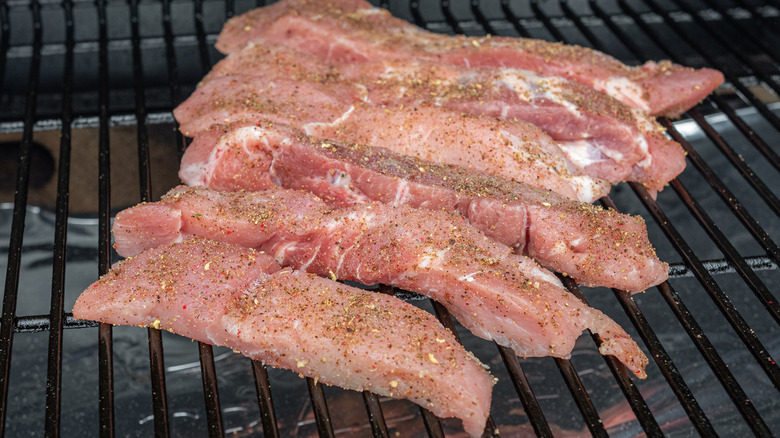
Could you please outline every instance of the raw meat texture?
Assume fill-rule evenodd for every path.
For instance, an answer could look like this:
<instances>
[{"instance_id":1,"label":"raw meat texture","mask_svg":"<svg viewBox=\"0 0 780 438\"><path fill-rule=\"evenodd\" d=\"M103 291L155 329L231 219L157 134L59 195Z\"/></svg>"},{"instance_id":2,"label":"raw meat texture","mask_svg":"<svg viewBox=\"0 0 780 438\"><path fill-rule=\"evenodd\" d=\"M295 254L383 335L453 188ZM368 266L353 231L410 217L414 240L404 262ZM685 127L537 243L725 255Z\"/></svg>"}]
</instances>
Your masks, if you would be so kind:
<instances>
[{"instance_id":1,"label":"raw meat texture","mask_svg":"<svg viewBox=\"0 0 780 438\"><path fill-rule=\"evenodd\" d=\"M173 190L160 201L172 211L181 211L183 236L194 235L260 249L274 256L281 264L336 279L357 281L366 284L383 283L427 295L445 305L462 325L478 336L511 348L519 355L568 357L582 331L589 328L604 338L600 351L613 354L638 376L644 378L647 358L623 329L602 313L589 307L565 290L557 278L528 258L513 254L509 248L492 240L469 225L461 216L440 211L423 210L373 203L341 209L333 209L312 194L287 190L270 190L259 192L221 192L199 187L182 187ZM157 221L156 211L148 203L133 208L135 214L118 213L114 223L114 236L118 254L132 257L126 250L134 245L136 227L127 220ZM170 229L160 235L170 235Z\"/></svg>"},{"instance_id":2,"label":"raw meat texture","mask_svg":"<svg viewBox=\"0 0 780 438\"><path fill-rule=\"evenodd\" d=\"M288 124L309 134L341 141L384 147L399 153L433 161L466 166L549 190L580 201L591 202L607 194L611 185L605 181L580 173L551 138L536 126L522 122L508 122L485 116L476 116L429 106L380 108L362 102L360 88L341 83L316 84L286 79L267 80L261 77L231 76L209 80L174 111L183 134L192 136L217 124L239 121L257 122L265 120Z\"/></svg>"},{"instance_id":3,"label":"raw meat texture","mask_svg":"<svg viewBox=\"0 0 780 438\"><path fill-rule=\"evenodd\" d=\"M185 152L180 173L181 180L189 185L232 191L244 190L253 191L276 187L308 190L336 208L377 201L395 206L408 205L412 207L457 212L486 235L535 259L544 266L575 278L579 283L591 286L606 286L636 292L662 282L667 278L668 266L658 259L648 239L644 222L641 217L633 217L570 200L562 196L457 166L443 165L396 154L388 150L313 138L286 126L266 122L255 125L237 124L200 133Z\"/></svg>"},{"instance_id":4,"label":"raw meat texture","mask_svg":"<svg viewBox=\"0 0 780 438\"><path fill-rule=\"evenodd\" d=\"M183 242L160 246L121 262L82 294L73 308L74 317L116 324L153 327L166 330L210 344L227 346L271 366L287 369L326 383L360 391L366 390L385 396L407 399L427 408L439 417L457 417L463 421L464 429L474 438L482 435L489 412L493 380L476 358L459 344L452 334L430 314L392 296L368 292L299 271L282 270L272 257L247 248L201 239L190 239Z\"/></svg>"},{"instance_id":5,"label":"raw meat texture","mask_svg":"<svg viewBox=\"0 0 780 438\"><path fill-rule=\"evenodd\" d=\"M231 19L224 27L217 40L217 48L224 53L234 52L246 42L259 37L269 42L299 49L329 62L350 63L383 60L414 59L473 67L483 66L520 68L537 72L546 76L562 76L595 88L633 107L657 116L663 115L676 117L700 101L723 82L723 75L717 71L705 68L695 70L667 62L649 62L637 67L630 67L603 53L577 46L523 38L450 36L431 33L392 16L388 11L374 7L365 0L338 0L325 2L309 0L283 0L273 5L256 9Z\"/></svg>"},{"instance_id":6,"label":"raw meat texture","mask_svg":"<svg viewBox=\"0 0 780 438\"><path fill-rule=\"evenodd\" d=\"M377 61L354 64L331 64L291 48L275 46L257 38L218 63L202 82L228 75L260 76L265 80L292 79L313 84L348 83L365 89L367 101L374 105L389 107L430 104L461 112L528 122L541 128L556 142L570 160L582 173L615 183L626 180L630 175L653 191L658 191L685 168L685 155L680 145L663 135L663 128L643 112L632 108L588 86L559 77L545 77L526 70L487 67L471 68L412 60ZM649 154L649 149L664 155L657 160Z\"/></svg>"}]
</instances>

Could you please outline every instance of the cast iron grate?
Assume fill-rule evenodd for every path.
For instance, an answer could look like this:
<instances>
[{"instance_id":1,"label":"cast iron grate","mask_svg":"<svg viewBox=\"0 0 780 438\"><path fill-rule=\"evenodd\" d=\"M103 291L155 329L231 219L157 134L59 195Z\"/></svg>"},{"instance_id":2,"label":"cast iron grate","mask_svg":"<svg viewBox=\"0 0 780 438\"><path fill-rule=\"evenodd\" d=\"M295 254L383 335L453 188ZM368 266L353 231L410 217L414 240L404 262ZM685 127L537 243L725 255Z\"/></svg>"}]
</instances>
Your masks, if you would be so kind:
<instances>
[{"instance_id":1,"label":"cast iron grate","mask_svg":"<svg viewBox=\"0 0 780 438\"><path fill-rule=\"evenodd\" d=\"M780 309L771 289L779 287L780 250L774 240L780 231L778 191L780 124L778 97L780 93L780 12L775 1L725 0L456 1L380 2L395 14L436 32L538 37L590 46L635 64L651 58L666 58L686 65L716 67L725 73L728 83L677 122L661 120L670 135L687 150L689 169L655 201L636 183L601 201L605 206L644 214L656 231L661 258L680 259L672 267L671 280L647 293L659 295L699 353L697 360L715 376L747 430L764 437L780 427L775 404L755 404L724 356L689 308L699 306L676 291L675 279L695 278L696 299L710 300L760 369L763 393L776 400L780 385L780 369L772 358L774 344L766 347L753 328L756 318L769 322L769 333L778 334ZM110 127L120 125L135 125L139 169L138 201L153 200L148 126L173 122L170 113L218 58L212 43L223 20L264 2L191 0L65 1L0 1L0 88L4 89L0 109L0 133L21 133L0 330L0 436L7 431L13 343L16 333L49 332L44 431L48 437L62 433L63 330L96 326L73 318L64 303L71 168L72 129L97 128L99 179L97 270L102 275L113 261L110 237L111 195ZM17 315L22 253L34 131L60 129L59 158L50 315ZM614 296L686 417L682 420L701 435L712 436L729 431L713 417L719 414L696 395L649 320L639 298L615 289ZM651 390L641 387L614 358L605 357L606 365L640 429L650 436L664 436L668 423L650 403ZM99 324L97 345L99 381L97 406L100 436L114 436L116 429L112 326ZM522 406L529 425L538 436L552 436L554 431L523 367L526 362L500 346L498 351ZM148 341L154 433L170 437L172 409L168 402L161 332L149 328ZM588 432L599 437L608 435L602 412L571 359L554 361ZM214 353L210 345L198 344L208 435L223 436L225 429ZM252 362L260 422L264 436L280 436L266 367ZM306 379L319 436L334 436L333 419L322 384ZM760 314L743 315L717 280L726 274L741 278L740 291L751 291L762 308ZM707 254L678 217L669 217L670 205L682 206L723 257L705 261L699 253ZM378 396L365 392L363 398L373 436L391 436ZM726 214L761 249L747 256L731 229L718 225ZM429 436L445 436L440 420L422 408L420 415ZM699 132L718 156L703 154L691 145L689 132ZM437 317L456 333L456 325L444 308L432 302ZM727 121L741 137L728 136L715 126ZM187 145L179 132L172 135L179 157ZM573 281L563 279L570 291L585 301L586 296ZM53 53L61 60L56 69L44 63ZM497 435L496 424L491 416L485 435ZM95 54L96 65L80 63L86 53ZM149 62L149 51L163 56ZM755 118L769 128L755 129ZM716 172L709 163L724 161ZM128 55L117 63L116 51ZM391 288L379 288L384 293L399 293ZM752 148L752 161L743 157Z\"/></svg>"}]
</instances>

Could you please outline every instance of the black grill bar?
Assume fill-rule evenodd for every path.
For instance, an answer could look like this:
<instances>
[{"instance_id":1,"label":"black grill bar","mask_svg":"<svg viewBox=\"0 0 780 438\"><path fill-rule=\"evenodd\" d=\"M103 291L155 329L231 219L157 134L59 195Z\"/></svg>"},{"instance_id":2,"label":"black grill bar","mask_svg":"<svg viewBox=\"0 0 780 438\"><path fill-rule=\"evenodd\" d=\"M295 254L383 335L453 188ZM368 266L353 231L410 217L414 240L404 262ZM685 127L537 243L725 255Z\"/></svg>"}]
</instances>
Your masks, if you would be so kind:
<instances>
[{"instance_id":1,"label":"black grill bar","mask_svg":"<svg viewBox=\"0 0 780 438\"><path fill-rule=\"evenodd\" d=\"M374 437L379 438L389 438L389 433L385 421L378 396L368 391L363 391L362 395L368 412L369 420Z\"/></svg>"},{"instance_id":2,"label":"black grill bar","mask_svg":"<svg viewBox=\"0 0 780 438\"><path fill-rule=\"evenodd\" d=\"M206 407L207 422L209 435L212 438L224 436L224 432L217 383L217 379L212 346L198 341L199 354L204 395Z\"/></svg>"},{"instance_id":3,"label":"black grill bar","mask_svg":"<svg viewBox=\"0 0 780 438\"><path fill-rule=\"evenodd\" d=\"M642 202L655 219L674 247L693 271L695 276L700 282L729 323L743 342L748 348L776 388L780 388L780 369L755 334L701 263L691 249L668 219L665 214L641 185L632 182L630 185L640 198Z\"/></svg>"},{"instance_id":4,"label":"black grill bar","mask_svg":"<svg viewBox=\"0 0 780 438\"><path fill-rule=\"evenodd\" d=\"M135 99L135 109L138 149L140 189L140 202L147 202L152 200L152 192L148 137L146 127L146 110L142 61L140 42L138 7L138 0L129 0L132 41L133 69L133 84ZM161 332L153 328L148 328L148 339L151 373L152 397L154 416L155 434L159 437L165 437L170 436L170 429L167 404L167 393L165 383L165 375L164 358Z\"/></svg>"},{"instance_id":5,"label":"black grill bar","mask_svg":"<svg viewBox=\"0 0 780 438\"><path fill-rule=\"evenodd\" d=\"M592 436L597 437L607 437L609 436L592 401L588 395L584 385L578 375L570 360L555 358L555 361L564 380L574 399L577 406L585 421L586 425Z\"/></svg>"},{"instance_id":6,"label":"black grill bar","mask_svg":"<svg viewBox=\"0 0 780 438\"><path fill-rule=\"evenodd\" d=\"M99 35L99 152L98 159L99 163L98 252L98 275L102 276L110 270L111 260L110 209L110 159L109 112L108 41L106 7L106 0L97 0ZM98 337L99 395L99 418L100 424L99 431L101 438L113 438L115 433L115 417L113 384L114 380L113 365L113 351L112 328L110 324L100 323Z\"/></svg>"},{"instance_id":7,"label":"black grill bar","mask_svg":"<svg viewBox=\"0 0 780 438\"><path fill-rule=\"evenodd\" d=\"M776 215L780 216L780 201L759 177L757 177L751 169L729 145L725 142L720 134L710 125L706 121L697 109L691 109L688 113L704 131L705 133L727 158L770 208L774 211Z\"/></svg>"},{"instance_id":8,"label":"black grill bar","mask_svg":"<svg viewBox=\"0 0 780 438\"><path fill-rule=\"evenodd\" d=\"M524 37L530 37L530 35L526 29L521 25L519 18L514 12L511 7L511 0L501 0L501 7L502 11L518 33L519 36Z\"/></svg>"},{"instance_id":9,"label":"black grill bar","mask_svg":"<svg viewBox=\"0 0 780 438\"><path fill-rule=\"evenodd\" d=\"M684 2L680 2L675 0L671 0L671 2L692 17L694 21L725 47L745 65L749 66L753 73L762 80L780 96L780 88L766 71L755 63L753 59L745 54L745 52L738 47L728 38L724 37L724 34L713 27L711 23L702 19L700 15ZM661 9L654 0L646 0L649 5L655 10ZM751 38L742 41L750 41L755 43L755 39Z\"/></svg>"},{"instance_id":10,"label":"black grill bar","mask_svg":"<svg viewBox=\"0 0 780 438\"><path fill-rule=\"evenodd\" d=\"M721 198L728 204L730 208L751 234L758 242L777 263L780 263L780 249L767 233L749 213L734 195L716 175L714 171L710 168L697 152L676 130L671 122L665 118L661 118L660 121L672 138L682 145L687 154L689 159L708 183Z\"/></svg>"},{"instance_id":11,"label":"black grill bar","mask_svg":"<svg viewBox=\"0 0 780 438\"><path fill-rule=\"evenodd\" d=\"M698 222L702 225L721 251L724 253L729 261L755 294L778 324L780 324L780 306L775 298L766 286L750 268L726 237L715 224L706 212L690 194L680 180L676 180L671 181L671 185L677 193L691 213L695 216Z\"/></svg>"},{"instance_id":12,"label":"black grill bar","mask_svg":"<svg viewBox=\"0 0 780 438\"><path fill-rule=\"evenodd\" d=\"M2 316L0 316L0 435L4 435L7 407L13 337L13 324L16 311L21 262L21 258L27 203L30 172L31 149L37 101L41 56L42 34L40 4L35 0L30 4L33 20L33 52L30 69L24 114L24 129L18 158L16 186L14 198L14 206L3 302ZM6 22L2 26L7 27L8 14L2 15Z\"/></svg>"},{"instance_id":13,"label":"black grill bar","mask_svg":"<svg viewBox=\"0 0 780 438\"><path fill-rule=\"evenodd\" d=\"M780 171L780 156L769 146L765 140L754 132L736 113L725 101L722 97L717 94L713 94L709 98L726 114L729 119L739 130L769 162L773 165L776 170Z\"/></svg>"},{"instance_id":14,"label":"black grill bar","mask_svg":"<svg viewBox=\"0 0 780 438\"><path fill-rule=\"evenodd\" d=\"M638 421L648 436L659 437L664 436L657 422L644 399L635 384L632 376L629 371L618 359L613 356L602 356L616 380L627 400ZM570 292L587 305L587 301L580 289L578 284L570 277L565 277L562 282ZM599 335L592 333L590 334L597 346L601 345L602 341Z\"/></svg>"},{"instance_id":15,"label":"black grill bar","mask_svg":"<svg viewBox=\"0 0 780 438\"><path fill-rule=\"evenodd\" d=\"M260 410L261 422L263 429L263 436L270 438L279 438L279 432L271 396L270 385L266 367L260 361L252 360L253 373Z\"/></svg>"},{"instance_id":16,"label":"black grill bar","mask_svg":"<svg viewBox=\"0 0 780 438\"><path fill-rule=\"evenodd\" d=\"M759 436L772 436L768 427L729 369L718 353L681 299L667 281L656 287L682 325L691 339L714 373L742 416L747 422L752 431Z\"/></svg>"},{"instance_id":17,"label":"black grill bar","mask_svg":"<svg viewBox=\"0 0 780 438\"><path fill-rule=\"evenodd\" d=\"M163 20L163 26L169 85L172 107L176 106L182 102L178 76L178 65L176 61L176 55L174 47L174 39L171 20L171 0L162 0ZM178 158L181 160L186 144L184 138L178 128L178 122L174 122L174 128Z\"/></svg>"},{"instance_id":18,"label":"black grill bar","mask_svg":"<svg viewBox=\"0 0 780 438\"><path fill-rule=\"evenodd\" d=\"M211 69L211 64L209 60L209 51L206 39L206 35L203 22L203 0L194 0L194 13L196 34L200 56L201 64L201 68L203 72L207 72Z\"/></svg>"},{"instance_id":19,"label":"black grill bar","mask_svg":"<svg viewBox=\"0 0 780 438\"><path fill-rule=\"evenodd\" d=\"M708 0L703 0L704 4L719 13L723 20L725 20L732 28L736 29L746 38L744 39L760 46L764 53L770 56L777 63L780 59L780 53L771 45L767 44L763 38L754 34L747 30L746 25L741 21L736 19L723 8L721 4Z\"/></svg>"},{"instance_id":20,"label":"black grill bar","mask_svg":"<svg viewBox=\"0 0 780 438\"><path fill-rule=\"evenodd\" d=\"M322 383L313 381L314 379L307 377L306 381L312 403L313 412L318 431L320 437L333 438L335 437L332 424L329 413L327 404L323 390Z\"/></svg>"},{"instance_id":21,"label":"black grill bar","mask_svg":"<svg viewBox=\"0 0 780 438\"><path fill-rule=\"evenodd\" d=\"M522 369L518 358L515 352L507 347L499 346L498 348L516 391L537 437L553 437L552 432L543 412L532 390L525 374Z\"/></svg>"},{"instance_id":22,"label":"black grill bar","mask_svg":"<svg viewBox=\"0 0 780 438\"><path fill-rule=\"evenodd\" d=\"M54 244L51 304L50 313L49 348L46 393L45 432L47 437L60 437L62 362L64 306L65 270L70 168L72 107L73 61L74 36L72 2L67 0L63 4L66 29L66 52L63 76L62 121L58 174Z\"/></svg>"}]
</instances>

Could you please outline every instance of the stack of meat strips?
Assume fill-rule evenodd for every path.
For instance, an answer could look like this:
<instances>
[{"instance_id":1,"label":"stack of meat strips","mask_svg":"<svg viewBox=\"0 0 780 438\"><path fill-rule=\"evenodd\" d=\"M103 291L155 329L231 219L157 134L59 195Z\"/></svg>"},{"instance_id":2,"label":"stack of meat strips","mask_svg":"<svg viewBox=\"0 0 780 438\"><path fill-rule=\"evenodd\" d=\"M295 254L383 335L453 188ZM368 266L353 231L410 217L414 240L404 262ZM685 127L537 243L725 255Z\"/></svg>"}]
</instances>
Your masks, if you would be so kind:
<instances>
[{"instance_id":1,"label":"stack of meat strips","mask_svg":"<svg viewBox=\"0 0 780 438\"><path fill-rule=\"evenodd\" d=\"M493 379L434 317L396 298L352 288L334 280L391 285L425 295L441 303L474 335L513 349L518 355L567 357L585 328L601 336L600 353L615 356L642 379L648 358L620 326L566 291L551 269L589 286L604 286L637 292L666 280L668 267L655 256L642 219L589 205L621 181L639 181L653 195L685 168L683 149L665 136L653 116L678 116L716 88L724 79L718 71L690 69L664 62L629 67L606 55L584 48L519 38L444 36L421 30L362 0L285 0L231 19L218 37L217 48L227 55L174 113L184 134L194 138L179 169L184 186L173 189L161 201L139 205L117 214L113 229L117 252L127 258L84 292L73 309L77 318L166 329L211 344L228 346L250 357L334 385L414 401L439 416L460 418L468 435L481 436L489 413Z\"/></svg>"}]
</instances>

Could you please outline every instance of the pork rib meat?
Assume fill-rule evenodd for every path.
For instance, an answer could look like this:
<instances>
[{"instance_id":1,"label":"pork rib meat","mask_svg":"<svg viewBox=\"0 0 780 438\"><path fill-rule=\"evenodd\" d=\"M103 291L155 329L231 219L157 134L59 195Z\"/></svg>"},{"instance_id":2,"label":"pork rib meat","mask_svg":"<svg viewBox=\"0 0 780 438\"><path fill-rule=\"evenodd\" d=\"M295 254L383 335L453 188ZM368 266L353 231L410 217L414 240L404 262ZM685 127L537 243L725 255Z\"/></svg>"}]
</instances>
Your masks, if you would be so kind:
<instances>
[{"instance_id":1,"label":"pork rib meat","mask_svg":"<svg viewBox=\"0 0 780 438\"><path fill-rule=\"evenodd\" d=\"M180 236L195 235L260 249L274 256L281 264L336 279L357 281L366 284L386 284L427 295L443 304L462 324L476 335L511 348L519 355L568 357L576 340L586 328L602 335L601 353L614 355L638 376L644 378L647 358L623 329L601 312L588 306L565 290L557 278L528 258L513 254L510 248L494 241L470 226L461 216L440 211L418 210L403 206L392 207L378 202L334 210L312 194L287 190L270 190L259 192L221 192L203 188L181 187L173 190L158 203L141 204L117 215L113 230L117 251L124 256L132 256L137 250L170 238L173 230L169 228L176 220L158 220L165 215L180 219Z\"/></svg>"},{"instance_id":2,"label":"pork rib meat","mask_svg":"<svg viewBox=\"0 0 780 438\"><path fill-rule=\"evenodd\" d=\"M685 157L681 146L663 135L661 126L643 112L632 108L588 86L559 77L545 77L526 70L503 68L470 68L416 60L377 61L353 64L331 64L291 48L279 47L256 38L219 62L206 77L203 82L229 75L262 76L266 81L287 78L317 84L345 82L365 88L367 102L382 107L433 105L460 112L497 117L507 120L520 120L538 126L552 138L581 172L614 183L629 179L642 183L652 192L660 190L684 169Z\"/></svg>"},{"instance_id":3,"label":"pork rib meat","mask_svg":"<svg viewBox=\"0 0 780 438\"><path fill-rule=\"evenodd\" d=\"M385 396L411 400L441 417L458 417L471 437L482 435L489 412L493 380L480 364L432 315L394 297L364 291L299 271L282 270L273 258L248 248L201 239L189 239L182 242L159 246L117 264L79 297L73 309L74 317L114 324L155 327L214 345L227 346L251 358L338 386L359 391L366 390Z\"/></svg>"},{"instance_id":4,"label":"pork rib meat","mask_svg":"<svg viewBox=\"0 0 780 438\"><path fill-rule=\"evenodd\" d=\"M180 177L187 185L232 191L244 190L253 191L276 187L306 190L318 196L330 205L338 208L375 201L388 204L457 212L486 235L535 259L545 267L569 275L584 285L613 287L634 292L643 290L667 279L668 266L658 259L649 241L643 219L573 201L559 195L457 166L439 164L397 154L384 149L312 138L295 129L268 121L253 125L237 124L224 128L218 126L197 135L183 156Z\"/></svg>"},{"instance_id":5,"label":"pork rib meat","mask_svg":"<svg viewBox=\"0 0 780 438\"><path fill-rule=\"evenodd\" d=\"M582 174L547 134L536 126L519 121L509 122L485 116L476 116L430 106L381 108L362 102L360 88L341 83L317 84L286 79L269 80L254 76L227 76L209 80L173 111L184 135L192 136L215 125L239 121L258 122L265 119L293 126L311 135L342 141L384 147L399 153L437 162L460 165L536 186L585 202L591 202L609 192L610 184L603 180Z\"/></svg>"},{"instance_id":6,"label":"pork rib meat","mask_svg":"<svg viewBox=\"0 0 780 438\"><path fill-rule=\"evenodd\" d=\"M637 67L630 67L603 53L577 46L523 38L450 36L431 33L393 16L386 10L374 7L365 0L334 0L326 2L310 0L283 0L275 4L253 10L231 19L224 27L217 40L217 48L225 54L235 51L248 41L260 37L272 43L296 48L330 62L361 62L381 60L414 59L474 67L483 66L520 68L540 73L546 76L562 76L596 88L629 105L655 115L678 116L701 100L722 83L724 78L720 72L705 68L695 70L667 62L649 62Z\"/></svg>"}]
</instances>

